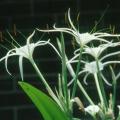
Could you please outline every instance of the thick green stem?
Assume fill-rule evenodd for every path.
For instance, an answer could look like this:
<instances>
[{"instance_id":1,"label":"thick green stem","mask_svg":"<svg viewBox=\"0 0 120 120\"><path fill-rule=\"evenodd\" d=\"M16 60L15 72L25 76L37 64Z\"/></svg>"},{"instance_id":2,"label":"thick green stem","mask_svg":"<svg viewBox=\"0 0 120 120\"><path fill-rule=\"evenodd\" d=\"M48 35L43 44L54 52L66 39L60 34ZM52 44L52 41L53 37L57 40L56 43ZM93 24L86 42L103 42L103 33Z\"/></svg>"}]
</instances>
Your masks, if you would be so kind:
<instances>
[{"instance_id":1,"label":"thick green stem","mask_svg":"<svg viewBox=\"0 0 120 120\"><path fill-rule=\"evenodd\" d=\"M83 86L79 81L78 79L77 83L79 87L83 94L91 105L94 105L94 103L90 97L87 93Z\"/></svg>"},{"instance_id":2,"label":"thick green stem","mask_svg":"<svg viewBox=\"0 0 120 120\"><path fill-rule=\"evenodd\" d=\"M79 59L77 60L79 60L77 66L75 77L73 87L72 96L72 100L75 96L75 95L77 87L78 75L78 74L80 70L80 65L82 56L82 52L83 48L81 48L80 51Z\"/></svg>"},{"instance_id":3,"label":"thick green stem","mask_svg":"<svg viewBox=\"0 0 120 120\"><path fill-rule=\"evenodd\" d=\"M69 111L69 104L68 93L67 80L67 72L66 65L65 52L65 46L63 34L61 34L61 49L62 63L62 82L63 86L62 84L64 96L66 101L65 100L66 104L66 105Z\"/></svg>"},{"instance_id":4,"label":"thick green stem","mask_svg":"<svg viewBox=\"0 0 120 120\"><path fill-rule=\"evenodd\" d=\"M51 96L57 103L60 107L61 106L56 96L50 87L41 73L34 60L33 61L32 57L30 61L35 70L38 75L38 76L42 81L46 88L48 92Z\"/></svg>"},{"instance_id":5,"label":"thick green stem","mask_svg":"<svg viewBox=\"0 0 120 120\"><path fill-rule=\"evenodd\" d=\"M98 82L99 82L100 89L102 94L103 100L103 107L105 111L107 110L108 106L106 95L105 90L101 76L101 72L99 66L99 62L97 58L96 59L97 69L98 71L97 76L99 80Z\"/></svg>"},{"instance_id":6,"label":"thick green stem","mask_svg":"<svg viewBox=\"0 0 120 120\"><path fill-rule=\"evenodd\" d=\"M104 101L100 87L100 86L97 75L98 74L94 73L94 76L97 89L98 93L102 106L104 105Z\"/></svg>"},{"instance_id":7,"label":"thick green stem","mask_svg":"<svg viewBox=\"0 0 120 120\"><path fill-rule=\"evenodd\" d=\"M115 106L116 98L116 92L117 86L117 82L118 81L114 80L113 87L113 101L112 99L113 103L112 107L113 111L115 110Z\"/></svg>"}]
</instances>

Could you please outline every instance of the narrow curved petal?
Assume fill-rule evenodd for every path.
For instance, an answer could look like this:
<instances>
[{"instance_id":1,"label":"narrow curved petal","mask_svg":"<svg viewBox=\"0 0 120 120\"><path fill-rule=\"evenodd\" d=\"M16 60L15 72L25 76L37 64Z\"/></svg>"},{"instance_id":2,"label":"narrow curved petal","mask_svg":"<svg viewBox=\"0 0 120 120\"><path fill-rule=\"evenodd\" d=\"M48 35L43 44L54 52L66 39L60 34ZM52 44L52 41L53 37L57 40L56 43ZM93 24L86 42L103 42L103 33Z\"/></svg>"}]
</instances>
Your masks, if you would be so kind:
<instances>
[{"instance_id":1,"label":"narrow curved petal","mask_svg":"<svg viewBox=\"0 0 120 120\"><path fill-rule=\"evenodd\" d=\"M88 72L85 70L83 70L79 72L78 75L80 75L84 73L84 72Z\"/></svg>"},{"instance_id":2,"label":"narrow curved petal","mask_svg":"<svg viewBox=\"0 0 120 120\"><path fill-rule=\"evenodd\" d=\"M74 52L74 55L78 54L79 52L80 54L80 49L76 49Z\"/></svg>"},{"instance_id":3,"label":"narrow curved petal","mask_svg":"<svg viewBox=\"0 0 120 120\"><path fill-rule=\"evenodd\" d=\"M35 44L35 46L40 46L49 44L47 45L49 45L53 48L60 58L61 58L61 55L60 54L53 44L49 42L50 40L46 41L40 41Z\"/></svg>"},{"instance_id":4,"label":"narrow curved petal","mask_svg":"<svg viewBox=\"0 0 120 120\"><path fill-rule=\"evenodd\" d=\"M84 77L84 79L83 80L86 85L88 85L87 80L87 78L90 73L87 73Z\"/></svg>"},{"instance_id":5,"label":"narrow curved petal","mask_svg":"<svg viewBox=\"0 0 120 120\"><path fill-rule=\"evenodd\" d=\"M5 67L7 72L8 72L8 74L10 74L11 75L11 73L9 72L8 67L7 67L8 59L9 57L14 55L14 53L11 53L12 51L14 51L15 49L12 49L12 50L8 51L8 53L6 54L6 56L5 56ZM11 53L11 54L10 54Z\"/></svg>"},{"instance_id":6,"label":"narrow curved petal","mask_svg":"<svg viewBox=\"0 0 120 120\"><path fill-rule=\"evenodd\" d=\"M108 81L103 75L102 73L101 76L104 81L108 86L112 86L112 84L108 82Z\"/></svg>"},{"instance_id":7,"label":"narrow curved petal","mask_svg":"<svg viewBox=\"0 0 120 120\"><path fill-rule=\"evenodd\" d=\"M73 83L74 79L74 78L68 83L68 87L69 86ZM85 72L87 71L83 70L77 74L80 75Z\"/></svg>"},{"instance_id":8,"label":"narrow curved petal","mask_svg":"<svg viewBox=\"0 0 120 120\"><path fill-rule=\"evenodd\" d=\"M49 42L48 44L53 48L60 58L62 58L60 54L57 49L56 49L54 45L53 45Z\"/></svg>"},{"instance_id":9,"label":"narrow curved petal","mask_svg":"<svg viewBox=\"0 0 120 120\"><path fill-rule=\"evenodd\" d=\"M23 82L23 56L19 56L19 66L20 74Z\"/></svg>"},{"instance_id":10,"label":"narrow curved petal","mask_svg":"<svg viewBox=\"0 0 120 120\"><path fill-rule=\"evenodd\" d=\"M112 43L102 38L95 37L97 38L94 40L103 41L101 42Z\"/></svg>"},{"instance_id":11,"label":"narrow curved petal","mask_svg":"<svg viewBox=\"0 0 120 120\"><path fill-rule=\"evenodd\" d=\"M50 39L46 41L37 41L39 42L35 43L35 46L41 46L39 45L43 46L41 45L47 45L49 43Z\"/></svg>"},{"instance_id":12,"label":"narrow curved petal","mask_svg":"<svg viewBox=\"0 0 120 120\"><path fill-rule=\"evenodd\" d=\"M99 37L120 37L120 34L115 34L103 33L92 33L96 36Z\"/></svg>"},{"instance_id":13,"label":"narrow curved petal","mask_svg":"<svg viewBox=\"0 0 120 120\"><path fill-rule=\"evenodd\" d=\"M120 72L119 72L116 77L116 81L120 76Z\"/></svg>"},{"instance_id":14,"label":"narrow curved petal","mask_svg":"<svg viewBox=\"0 0 120 120\"><path fill-rule=\"evenodd\" d=\"M27 41L28 53L31 58L32 56L30 48L30 41L33 36L35 33L35 31L33 31L33 32L27 39Z\"/></svg>"},{"instance_id":15,"label":"narrow curved petal","mask_svg":"<svg viewBox=\"0 0 120 120\"><path fill-rule=\"evenodd\" d=\"M103 66L105 66L109 64L113 64L120 63L120 61L110 61L103 63Z\"/></svg>"},{"instance_id":16,"label":"narrow curved petal","mask_svg":"<svg viewBox=\"0 0 120 120\"><path fill-rule=\"evenodd\" d=\"M33 32L27 39L27 45L31 44L30 43L31 38L34 36L35 32L34 30Z\"/></svg>"},{"instance_id":17,"label":"narrow curved petal","mask_svg":"<svg viewBox=\"0 0 120 120\"><path fill-rule=\"evenodd\" d=\"M78 56L79 58L79 54L76 55L67 62L67 64L75 62L75 60ZM78 63L78 60L77 61Z\"/></svg>"},{"instance_id":18,"label":"narrow curved petal","mask_svg":"<svg viewBox=\"0 0 120 120\"><path fill-rule=\"evenodd\" d=\"M1 58L0 61L0 62L6 59L6 56L5 56Z\"/></svg>"},{"instance_id":19,"label":"narrow curved petal","mask_svg":"<svg viewBox=\"0 0 120 120\"><path fill-rule=\"evenodd\" d=\"M75 31L77 31L74 25L73 24L73 23L70 17L70 7L68 10L68 19L71 26Z\"/></svg>"},{"instance_id":20,"label":"narrow curved petal","mask_svg":"<svg viewBox=\"0 0 120 120\"><path fill-rule=\"evenodd\" d=\"M67 28L56 28L54 25L54 29L49 30L45 30L37 29L38 31L43 32L63 32L68 33L74 36L73 32L75 32L71 29Z\"/></svg>"},{"instance_id":21,"label":"narrow curved petal","mask_svg":"<svg viewBox=\"0 0 120 120\"><path fill-rule=\"evenodd\" d=\"M115 55L120 54L120 51L116 51L118 52L114 52L106 55L99 60L101 61L107 58Z\"/></svg>"}]
</instances>

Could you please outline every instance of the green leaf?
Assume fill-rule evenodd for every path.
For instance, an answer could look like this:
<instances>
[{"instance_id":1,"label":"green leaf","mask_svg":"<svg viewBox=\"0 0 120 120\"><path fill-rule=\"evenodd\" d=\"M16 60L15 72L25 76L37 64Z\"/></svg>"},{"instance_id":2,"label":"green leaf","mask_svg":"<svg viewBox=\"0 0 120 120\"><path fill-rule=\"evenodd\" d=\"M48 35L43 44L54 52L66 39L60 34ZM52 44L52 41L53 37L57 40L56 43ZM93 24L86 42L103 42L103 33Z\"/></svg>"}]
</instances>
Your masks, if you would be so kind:
<instances>
[{"instance_id":1,"label":"green leaf","mask_svg":"<svg viewBox=\"0 0 120 120\"><path fill-rule=\"evenodd\" d=\"M66 115L60 108L51 98L41 91L29 84L25 82L19 82L19 84L22 88L24 91L32 101L35 105L39 111L42 115L44 119L45 120L69 120Z\"/></svg>"}]
</instances>

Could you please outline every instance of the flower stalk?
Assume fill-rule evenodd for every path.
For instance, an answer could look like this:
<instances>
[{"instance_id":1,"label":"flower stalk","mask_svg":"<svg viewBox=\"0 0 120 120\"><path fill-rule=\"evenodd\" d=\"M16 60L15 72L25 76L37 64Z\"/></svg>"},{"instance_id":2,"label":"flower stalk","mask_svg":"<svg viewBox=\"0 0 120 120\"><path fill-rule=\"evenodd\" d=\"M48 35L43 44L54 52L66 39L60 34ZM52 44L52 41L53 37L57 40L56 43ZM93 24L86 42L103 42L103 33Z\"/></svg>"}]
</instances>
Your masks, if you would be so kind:
<instances>
[{"instance_id":1,"label":"flower stalk","mask_svg":"<svg viewBox=\"0 0 120 120\"><path fill-rule=\"evenodd\" d=\"M80 67L82 56L82 54L83 48L80 48L80 52L78 60L77 68L76 71L75 78L73 78L74 80L73 84L72 97L71 96L72 100L75 96L76 91L77 87L78 76L79 70L80 72Z\"/></svg>"}]
</instances>

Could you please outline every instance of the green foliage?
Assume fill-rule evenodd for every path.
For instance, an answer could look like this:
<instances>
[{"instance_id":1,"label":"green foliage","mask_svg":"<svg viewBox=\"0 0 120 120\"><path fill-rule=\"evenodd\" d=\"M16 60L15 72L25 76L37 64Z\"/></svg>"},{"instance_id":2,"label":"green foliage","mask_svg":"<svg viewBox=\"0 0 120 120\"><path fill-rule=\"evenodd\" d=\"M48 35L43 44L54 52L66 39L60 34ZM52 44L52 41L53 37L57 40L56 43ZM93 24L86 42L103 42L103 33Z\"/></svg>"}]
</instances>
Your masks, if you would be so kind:
<instances>
[{"instance_id":1,"label":"green foliage","mask_svg":"<svg viewBox=\"0 0 120 120\"><path fill-rule=\"evenodd\" d=\"M39 111L42 115L44 119L45 120L69 120L65 114L55 102L49 97L44 93L31 85L25 82L19 82L19 84L22 88L24 91L32 101L35 105Z\"/></svg>"}]
</instances>

